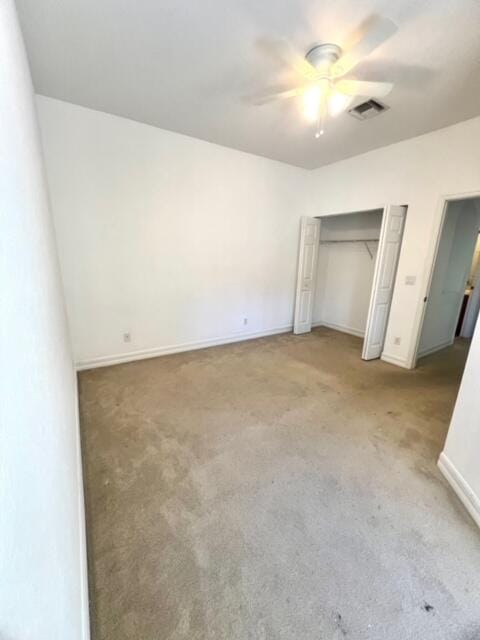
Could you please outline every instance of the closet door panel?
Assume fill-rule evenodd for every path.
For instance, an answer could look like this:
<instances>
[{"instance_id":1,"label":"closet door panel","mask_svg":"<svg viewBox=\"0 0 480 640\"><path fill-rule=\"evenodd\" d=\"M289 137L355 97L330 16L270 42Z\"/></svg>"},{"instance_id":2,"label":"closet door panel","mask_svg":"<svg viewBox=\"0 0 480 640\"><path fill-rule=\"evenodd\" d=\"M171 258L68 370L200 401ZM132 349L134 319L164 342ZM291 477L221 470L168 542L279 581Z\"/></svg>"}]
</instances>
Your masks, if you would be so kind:
<instances>
[{"instance_id":1,"label":"closet door panel","mask_svg":"<svg viewBox=\"0 0 480 640\"><path fill-rule=\"evenodd\" d=\"M373 284L362 355L363 359L367 360L379 358L382 353L388 321L402 239L406 210L406 206L389 205L384 211Z\"/></svg>"},{"instance_id":2,"label":"closet door panel","mask_svg":"<svg viewBox=\"0 0 480 640\"><path fill-rule=\"evenodd\" d=\"M320 228L320 222L317 218L302 217L301 221L299 254L295 308L294 319L294 333L298 334L311 331L315 288Z\"/></svg>"}]
</instances>

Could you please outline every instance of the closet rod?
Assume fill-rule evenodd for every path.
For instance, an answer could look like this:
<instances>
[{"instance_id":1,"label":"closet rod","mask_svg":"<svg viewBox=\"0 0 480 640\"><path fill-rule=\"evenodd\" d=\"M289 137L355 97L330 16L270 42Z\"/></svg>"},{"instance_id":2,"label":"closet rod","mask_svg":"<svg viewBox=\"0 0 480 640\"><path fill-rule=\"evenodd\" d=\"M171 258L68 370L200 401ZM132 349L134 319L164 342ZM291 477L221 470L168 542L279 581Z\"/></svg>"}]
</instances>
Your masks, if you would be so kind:
<instances>
[{"instance_id":1,"label":"closet rod","mask_svg":"<svg viewBox=\"0 0 480 640\"><path fill-rule=\"evenodd\" d=\"M366 248L371 260L373 260L373 255L368 245L368 242L377 242L380 240L377 238L370 239L361 239L339 240L320 240L320 244L337 243L345 243L360 242L364 244Z\"/></svg>"},{"instance_id":2,"label":"closet rod","mask_svg":"<svg viewBox=\"0 0 480 640\"><path fill-rule=\"evenodd\" d=\"M363 242L361 243L368 242L377 242L380 240L377 238L371 238L369 239L355 239L333 240L322 240L321 239L320 244L333 243L340 243Z\"/></svg>"}]
</instances>

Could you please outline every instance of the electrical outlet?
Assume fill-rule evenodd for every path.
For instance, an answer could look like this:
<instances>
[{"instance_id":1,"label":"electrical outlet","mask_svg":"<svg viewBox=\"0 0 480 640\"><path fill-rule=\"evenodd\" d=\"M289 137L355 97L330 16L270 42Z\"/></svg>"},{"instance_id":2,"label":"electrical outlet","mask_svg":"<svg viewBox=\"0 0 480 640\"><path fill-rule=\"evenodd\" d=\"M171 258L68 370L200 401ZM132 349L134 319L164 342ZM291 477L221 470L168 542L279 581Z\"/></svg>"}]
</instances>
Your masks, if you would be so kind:
<instances>
[{"instance_id":1,"label":"electrical outlet","mask_svg":"<svg viewBox=\"0 0 480 640\"><path fill-rule=\"evenodd\" d=\"M123 339L124 343L128 343L131 342L131 333L129 332L125 332L123 335Z\"/></svg>"},{"instance_id":2,"label":"electrical outlet","mask_svg":"<svg viewBox=\"0 0 480 640\"><path fill-rule=\"evenodd\" d=\"M247 325L248 323L248 318L246 317L244 318L243 319L243 325Z\"/></svg>"},{"instance_id":3,"label":"electrical outlet","mask_svg":"<svg viewBox=\"0 0 480 640\"><path fill-rule=\"evenodd\" d=\"M400 345L401 343L401 338L399 337L395 337L394 340L394 345Z\"/></svg>"}]
</instances>

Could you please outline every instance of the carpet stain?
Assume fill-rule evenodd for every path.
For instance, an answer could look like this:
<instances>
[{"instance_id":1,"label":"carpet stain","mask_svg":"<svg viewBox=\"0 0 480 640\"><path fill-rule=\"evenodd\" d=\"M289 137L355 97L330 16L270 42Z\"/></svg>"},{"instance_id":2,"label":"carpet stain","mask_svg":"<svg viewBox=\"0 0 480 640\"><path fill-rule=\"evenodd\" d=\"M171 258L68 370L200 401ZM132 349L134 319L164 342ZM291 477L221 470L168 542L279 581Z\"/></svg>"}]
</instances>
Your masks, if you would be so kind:
<instances>
[{"instance_id":1,"label":"carpet stain","mask_svg":"<svg viewBox=\"0 0 480 640\"><path fill-rule=\"evenodd\" d=\"M347 631L345 627L345 625L343 621L342 616L340 613L336 613L336 624L342 636L345 637L347 636Z\"/></svg>"}]
</instances>

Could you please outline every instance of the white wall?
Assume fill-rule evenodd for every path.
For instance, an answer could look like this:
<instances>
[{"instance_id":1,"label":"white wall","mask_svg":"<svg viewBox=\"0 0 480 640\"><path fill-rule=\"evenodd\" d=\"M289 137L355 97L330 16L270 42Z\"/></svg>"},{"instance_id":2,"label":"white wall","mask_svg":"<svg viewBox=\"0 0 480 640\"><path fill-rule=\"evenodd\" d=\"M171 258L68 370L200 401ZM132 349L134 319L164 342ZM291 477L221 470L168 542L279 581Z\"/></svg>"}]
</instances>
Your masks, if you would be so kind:
<instances>
[{"instance_id":1,"label":"white wall","mask_svg":"<svg viewBox=\"0 0 480 640\"><path fill-rule=\"evenodd\" d=\"M363 336L365 331L378 246L378 242L367 242L372 256L371 257L364 243L323 243L330 240L366 239L379 238L382 219L382 210L330 217L321 221L321 229L313 319L314 324L321 324L356 335Z\"/></svg>"},{"instance_id":2,"label":"white wall","mask_svg":"<svg viewBox=\"0 0 480 640\"><path fill-rule=\"evenodd\" d=\"M480 117L462 123L315 170L310 175L311 181L309 215L314 216L378 208L386 204L407 204L408 211L384 351L392 361L407 367L413 363L421 319L423 303L435 249L435 242L441 221L443 196L453 194L480 191ZM405 284L406 275L416 276L416 285L410 286ZM400 338L400 345L393 344L396 337Z\"/></svg>"},{"instance_id":3,"label":"white wall","mask_svg":"<svg viewBox=\"0 0 480 640\"><path fill-rule=\"evenodd\" d=\"M447 207L428 298L418 352L419 356L425 355L453 343L461 305L464 297L467 281L469 275L479 228L479 213L476 199L450 202Z\"/></svg>"},{"instance_id":4,"label":"white wall","mask_svg":"<svg viewBox=\"0 0 480 640\"><path fill-rule=\"evenodd\" d=\"M0 382L1 432L0 457L0 637L4 640L79 640L88 638L82 492L78 437L76 382L69 345L53 231L48 208L29 71L12 0L0 0L0 240L1 334Z\"/></svg>"},{"instance_id":5,"label":"white wall","mask_svg":"<svg viewBox=\"0 0 480 640\"><path fill-rule=\"evenodd\" d=\"M440 458L439 465L441 469L480 527L480 466L479 462L480 442L480 395L479 391L480 369L480 327L477 323L470 348L468 357L455 407L450 425L444 450Z\"/></svg>"},{"instance_id":6,"label":"white wall","mask_svg":"<svg viewBox=\"0 0 480 640\"><path fill-rule=\"evenodd\" d=\"M38 105L75 358L81 364L178 349L201 343L289 328L292 323L300 216L304 214L308 173L303 170L121 118L39 96ZM123 333L131 331L131 343L123 343Z\"/></svg>"}]
</instances>

